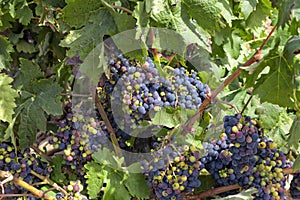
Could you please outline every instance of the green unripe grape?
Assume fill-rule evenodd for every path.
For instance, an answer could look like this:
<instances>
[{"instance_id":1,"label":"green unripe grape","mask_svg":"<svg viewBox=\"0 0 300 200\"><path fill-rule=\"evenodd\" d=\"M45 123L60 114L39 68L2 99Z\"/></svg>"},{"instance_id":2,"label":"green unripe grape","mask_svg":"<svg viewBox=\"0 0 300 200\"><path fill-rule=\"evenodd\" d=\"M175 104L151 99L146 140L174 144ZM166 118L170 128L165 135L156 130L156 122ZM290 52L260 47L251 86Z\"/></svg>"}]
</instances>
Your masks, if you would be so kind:
<instances>
[{"instance_id":1,"label":"green unripe grape","mask_svg":"<svg viewBox=\"0 0 300 200\"><path fill-rule=\"evenodd\" d=\"M174 183L172 186L173 190L176 190L180 188L180 185L178 183Z\"/></svg>"},{"instance_id":2,"label":"green unripe grape","mask_svg":"<svg viewBox=\"0 0 300 200\"><path fill-rule=\"evenodd\" d=\"M162 196L167 197L168 195L169 194L165 191L163 191L162 194Z\"/></svg>"},{"instance_id":3,"label":"green unripe grape","mask_svg":"<svg viewBox=\"0 0 300 200\"><path fill-rule=\"evenodd\" d=\"M68 185L67 188L68 191L73 191L73 186L72 185Z\"/></svg>"},{"instance_id":4,"label":"green unripe grape","mask_svg":"<svg viewBox=\"0 0 300 200\"><path fill-rule=\"evenodd\" d=\"M194 161L195 163L196 159L194 156L190 156L189 159L189 161L193 163Z\"/></svg>"},{"instance_id":5,"label":"green unripe grape","mask_svg":"<svg viewBox=\"0 0 300 200\"><path fill-rule=\"evenodd\" d=\"M135 72L134 75L137 79L138 78L140 77L140 72Z\"/></svg>"},{"instance_id":6,"label":"green unripe grape","mask_svg":"<svg viewBox=\"0 0 300 200\"><path fill-rule=\"evenodd\" d=\"M11 158L7 157L6 157L4 161L7 163L10 163L11 162Z\"/></svg>"},{"instance_id":7,"label":"green unripe grape","mask_svg":"<svg viewBox=\"0 0 300 200\"><path fill-rule=\"evenodd\" d=\"M232 132L235 133L237 133L239 131L237 126L233 126L232 128Z\"/></svg>"},{"instance_id":8,"label":"green unripe grape","mask_svg":"<svg viewBox=\"0 0 300 200\"><path fill-rule=\"evenodd\" d=\"M275 165L276 167L276 162L272 160L271 162L270 160L270 165L274 167Z\"/></svg>"},{"instance_id":9,"label":"green unripe grape","mask_svg":"<svg viewBox=\"0 0 300 200\"><path fill-rule=\"evenodd\" d=\"M181 191L182 191L186 188L184 186L180 186L179 189Z\"/></svg>"},{"instance_id":10,"label":"green unripe grape","mask_svg":"<svg viewBox=\"0 0 300 200\"><path fill-rule=\"evenodd\" d=\"M187 177L188 176L184 175L182 177L181 175L181 179L183 182L187 181Z\"/></svg>"}]
</instances>

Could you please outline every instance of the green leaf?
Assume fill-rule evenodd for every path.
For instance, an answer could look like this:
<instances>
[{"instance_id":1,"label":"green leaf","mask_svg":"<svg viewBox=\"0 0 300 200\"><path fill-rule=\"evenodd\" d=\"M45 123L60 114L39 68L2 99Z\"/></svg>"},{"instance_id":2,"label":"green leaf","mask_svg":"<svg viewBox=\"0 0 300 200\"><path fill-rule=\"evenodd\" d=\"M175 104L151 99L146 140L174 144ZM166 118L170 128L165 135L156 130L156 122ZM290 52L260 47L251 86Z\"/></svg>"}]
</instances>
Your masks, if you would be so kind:
<instances>
[{"instance_id":1,"label":"green leaf","mask_svg":"<svg viewBox=\"0 0 300 200\"><path fill-rule=\"evenodd\" d=\"M97 45L103 41L104 35L114 35L117 31L117 27L115 23L114 18L109 9L100 7L90 18L92 20L79 30L76 30L70 33L60 44L65 47L69 47L71 49L67 53L69 57L74 57L78 52L82 61ZM97 57L100 55L94 55Z\"/></svg>"},{"instance_id":2,"label":"green leaf","mask_svg":"<svg viewBox=\"0 0 300 200\"><path fill-rule=\"evenodd\" d=\"M15 99L18 95L16 90L14 90L10 84L12 83L13 79L9 77L5 74L0 74L0 89L1 93L0 98L0 120L3 120L1 121L12 123L13 120L12 117L14 113L14 109L16 106Z\"/></svg>"},{"instance_id":3,"label":"green leaf","mask_svg":"<svg viewBox=\"0 0 300 200\"><path fill-rule=\"evenodd\" d=\"M245 21L248 18L252 12L256 9L256 6L258 2L258 0L241 0L239 5L242 13L243 13Z\"/></svg>"},{"instance_id":4,"label":"green leaf","mask_svg":"<svg viewBox=\"0 0 300 200\"><path fill-rule=\"evenodd\" d=\"M127 179L125 179L124 183L128 190L132 197L143 198L148 199L149 197L149 191L148 187L147 182L144 175L140 173L129 173Z\"/></svg>"},{"instance_id":5,"label":"green leaf","mask_svg":"<svg viewBox=\"0 0 300 200\"><path fill-rule=\"evenodd\" d=\"M133 29L136 23L136 21L132 16L125 13L110 12L114 20L114 22L119 32L125 31L129 29Z\"/></svg>"},{"instance_id":6,"label":"green leaf","mask_svg":"<svg viewBox=\"0 0 300 200\"><path fill-rule=\"evenodd\" d=\"M31 82L38 79L43 77L44 75L41 71L39 66L37 64L30 61L26 59L20 58L20 62L21 70L20 68L21 75L17 76L14 84L18 87L22 88L23 87L28 89L31 85Z\"/></svg>"},{"instance_id":7,"label":"green leaf","mask_svg":"<svg viewBox=\"0 0 300 200\"><path fill-rule=\"evenodd\" d=\"M67 5L65 6L63 10L64 16L64 20L71 26L77 28L79 28L88 24L91 16L95 14L93 13L98 11L98 10L102 5L101 1L97 0L66 0Z\"/></svg>"},{"instance_id":8,"label":"green leaf","mask_svg":"<svg viewBox=\"0 0 300 200\"><path fill-rule=\"evenodd\" d=\"M188 11L191 17L195 19L197 22L199 26L203 27L203 28L211 31L218 30L219 30L226 25L225 24L222 20L222 17L220 8L216 5L218 1L214 0L184 0L183 3L188 7Z\"/></svg>"},{"instance_id":9,"label":"green leaf","mask_svg":"<svg viewBox=\"0 0 300 200\"><path fill-rule=\"evenodd\" d=\"M9 62L13 60L12 59L10 55L13 51L13 47L6 38L4 38L1 34L0 36L0 69L4 68L5 69L9 69Z\"/></svg>"},{"instance_id":10,"label":"green leaf","mask_svg":"<svg viewBox=\"0 0 300 200\"><path fill-rule=\"evenodd\" d=\"M80 67L80 72L84 74L84 76L88 81L91 86L96 86L99 81L99 77L101 77L102 73L108 74L109 70L108 72L107 66L105 62L104 51L104 44L102 43L96 46L86 57ZM84 83L84 79L80 80L78 79L76 83L76 85L81 84L79 85L85 84L80 82L83 81ZM82 90L86 90L88 89L84 89ZM79 91L82 92L84 91Z\"/></svg>"},{"instance_id":11,"label":"green leaf","mask_svg":"<svg viewBox=\"0 0 300 200\"><path fill-rule=\"evenodd\" d=\"M51 179L57 183L63 184L65 182L66 178L65 174L62 171L62 167L64 160L63 156L61 155L57 155L55 156L54 156L52 160L52 164L54 165L53 170L53 172L51 174Z\"/></svg>"},{"instance_id":12,"label":"green leaf","mask_svg":"<svg viewBox=\"0 0 300 200\"><path fill-rule=\"evenodd\" d=\"M179 122L179 121L175 115L174 113L168 112L166 108L162 107L161 110L156 113L152 119L152 123L155 125L160 125L165 126L169 128L172 128L176 126Z\"/></svg>"},{"instance_id":13,"label":"green leaf","mask_svg":"<svg viewBox=\"0 0 300 200\"><path fill-rule=\"evenodd\" d=\"M221 10L221 14L227 23L231 28L232 25L232 21L236 19L239 19L235 16L234 15L232 11L232 5L228 2L230 1L220 1L216 3L216 6Z\"/></svg>"},{"instance_id":14,"label":"green leaf","mask_svg":"<svg viewBox=\"0 0 300 200\"><path fill-rule=\"evenodd\" d=\"M63 114L62 107L60 92L62 91L62 88L56 83L52 83L54 82L49 79L44 79L37 81L33 86L31 92L37 93L35 101L47 114L59 115Z\"/></svg>"},{"instance_id":15,"label":"green leaf","mask_svg":"<svg viewBox=\"0 0 300 200\"><path fill-rule=\"evenodd\" d=\"M252 74L253 78L260 76L257 82L254 86L253 94L258 94L262 102L266 101L272 103L277 104L282 107L287 107L293 108L294 104L292 100L293 88L293 68L289 64L283 54L281 53L278 54L278 48L279 40L277 40L277 44L274 47L264 59L257 67L254 74ZM264 70L265 70L264 74L259 74Z\"/></svg>"},{"instance_id":16,"label":"green leaf","mask_svg":"<svg viewBox=\"0 0 300 200\"><path fill-rule=\"evenodd\" d=\"M21 40L16 46L17 51L20 52L29 53L33 53L37 51L37 50L34 45L27 42L23 40Z\"/></svg>"},{"instance_id":17,"label":"green leaf","mask_svg":"<svg viewBox=\"0 0 300 200\"><path fill-rule=\"evenodd\" d=\"M295 0L281 0L279 6L278 5L279 10L277 26L284 28L286 24L290 19L291 15L291 11L293 7L295 4Z\"/></svg>"},{"instance_id":18,"label":"green leaf","mask_svg":"<svg viewBox=\"0 0 300 200\"><path fill-rule=\"evenodd\" d=\"M103 149L96 152L92 154L93 159L99 163L100 164L106 165L108 167L115 169L121 169L121 166L124 161L124 158L118 158L113 151L110 150L106 148L103 148Z\"/></svg>"},{"instance_id":19,"label":"green leaf","mask_svg":"<svg viewBox=\"0 0 300 200\"><path fill-rule=\"evenodd\" d=\"M46 131L46 118L42 109L36 105L35 106L35 102L30 99L28 100L27 101L27 105L20 115L21 117L18 133L20 146L21 149L24 149L33 144L36 139L36 134L38 129L42 131Z\"/></svg>"},{"instance_id":20,"label":"green leaf","mask_svg":"<svg viewBox=\"0 0 300 200\"><path fill-rule=\"evenodd\" d=\"M300 169L300 156L299 154L293 164L293 171L296 171Z\"/></svg>"},{"instance_id":21,"label":"green leaf","mask_svg":"<svg viewBox=\"0 0 300 200\"><path fill-rule=\"evenodd\" d=\"M119 171L110 171L107 176L109 178L105 180L107 184L104 190L103 200L127 200L131 198L131 197L126 188L125 187L123 179L124 179L124 173Z\"/></svg>"},{"instance_id":22,"label":"green leaf","mask_svg":"<svg viewBox=\"0 0 300 200\"><path fill-rule=\"evenodd\" d=\"M288 140L288 145L295 148L296 149L298 149L299 146L300 136L299 132L300 128L300 117L296 117L294 120L289 132L290 134Z\"/></svg>"},{"instance_id":23,"label":"green leaf","mask_svg":"<svg viewBox=\"0 0 300 200\"><path fill-rule=\"evenodd\" d=\"M292 36L286 43L284 48L283 55L286 59L289 64L291 65L295 62L294 59L296 55L297 54L295 53L300 51L300 37L298 36Z\"/></svg>"},{"instance_id":24,"label":"green leaf","mask_svg":"<svg viewBox=\"0 0 300 200\"><path fill-rule=\"evenodd\" d=\"M31 9L30 9L26 0L12 0L14 1L10 1L9 10L10 15L14 18L19 19L20 23L24 25L28 25L33 17L33 14Z\"/></svg>"},{"instance_id":25,"label":"green leaf","mask_svg":"<svg viewBox=\"0 0 300 200\"><path fill-rule=\"evenodd\" d=\"M255 27L261 27L262 25L262 21L266 19L267 16L269 16L272 9L271 5L271 1L267 0L258 0L258 2L254 11L252 12L251 13L249 17L247 18L246 23L248 27L248 28Z\"/></svg>"},{"instance_id":26,"label":"green leaf","mask_svg":"<svg viewBox=\"0 0 300 200\"><path fill-rule=\"evenodd\" d=\"M146 11L146 9L145 5L147 1L141 2L139 1L135 7L133 11L132 16L136 18L136 25L140 28L144 28L149 26L149 15Z\"/></svg>"},{"instance_id":27,"label":"green leaf","mask_svg":"<svg viewBox=\"0 0 300 200\"><path fill-rule=\"evenodd\" d=\"M276 105L265 102L264 103L260 105L264 108L264 113L259 116L259 120L263 128L270 129L271 129L276 126L280 119L280 115L277 113L281 113L283 110L284 109Z\"/></svg>"},{"instance_id":28,"label":"green leaf","mask_svg":"<svg viewBox=\"0 0 300 200\"><path fill-rule=\"evenodd\" d=\"M93 162L90 162L84 165L84 166L87 170L85 177L87 180L87 191L90 199L97 199L98 196L100 191L103 186L103 183L106 178L107 174L108 173L104 170L103 170L102 166L97 163Z\"/></svg>"}]
</instances>

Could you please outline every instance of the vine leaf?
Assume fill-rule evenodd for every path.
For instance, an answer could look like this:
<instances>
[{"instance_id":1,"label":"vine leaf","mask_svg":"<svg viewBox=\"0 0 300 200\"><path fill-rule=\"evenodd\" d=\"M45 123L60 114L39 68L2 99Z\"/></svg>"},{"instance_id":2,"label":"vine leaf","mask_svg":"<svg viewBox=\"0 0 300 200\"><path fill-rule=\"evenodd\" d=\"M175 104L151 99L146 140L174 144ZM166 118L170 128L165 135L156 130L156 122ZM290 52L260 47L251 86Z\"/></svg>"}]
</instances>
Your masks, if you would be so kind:
<instances>
[{"instance_id":1,"label":"vine leaf","mask_svg":"<svg viewBox=\"0 0 300 200\"><path fill-rule=\"evenodd\" d=\"M20 145L20 147L23 149L29 146L35 141L36 133L37 130L44 131L46 131L46 120L47 120L43 112L44 111L37 106L36 106L35 102L30 100L31 102L28 102L27 105L20 115L21 117L18 133L20 140L19 139Z\"/></svg>"},{"instance_id":2,"label":"vine leaf","mask_svg":"<svg viewBox=\"0 0 300 200\"><path fill-rule=\"evenodd\" d=\"M288 144L289 146L293 146L296 149L298 149L299 146L300 136L299 132L300 128L300 117L296 117L298 118L295 118L293 122L289 132L290 134L289 138L288 139Z\"/></svg>"},{"instance_id":3,"label":"vine leaf","mask_svg":"<svg viewBox=\"0 0 300 200\"><path fill-rule=\"evenodd\" d=\"M293 8L295 5L296 1L294 0L284 0L283 2L282 0L278 7L279 9L278 19L277 26L281 26L283 28L285 27L286 23L290 20L291 16L291 12Z\"/></svg>"},{"instance_id":4,"label":"vine leaf","mask_svg":"<svg viewBox=\"0 0 300 200\"><path fill-rule=\"evenodd\" d=\"M261 105L265 110L260 116L260 121L262 125L265 129L272 129L278 123L280 119L280 115L277 114L283 112L283 108L279 107L280 106L275 105L265 102L262 104Z\"/></svg>"},{"instance_id":5,"label":"vine leaf","mask_svg":"<svg viewBox=\"0 0 300 200\"><path fill-rule=\"evenodd\" d=\"M294 162L293 167L293 171L296 171L300 169L300 156L299 154Z\"/></svg>"},{"instance_id":6,"label":"vine leaf","mask_svg":"<svg viewBox=\"0 0 300 200\"><path fill-rule=\"evenodd\" d=\"M91 16L91 22L86 24L84 27L78 30L75 30L71 33L61 42L61 46L65 47L69 47L71 49L67 53L68 57L72 57L79 54L82 61L91 51L95 47L101 42L104 35L111 35L115 34L117 30L112 16L111 17L110 11L105 8L100 7L98 12ZM99 55L95 55L96 57Z\"/></svg>"},{"instance_id":7,"label":"vine leaf","mask_svg":"<svg viewBox=\"0 0 300 200\"><path fill-rule=\"evenodd\" d=\"M167 109L163 107L161 110L156 113L155 114L152 119L152 123L155 125L161 125L170 128L174 128L178 123L179 125L180 121L173 112L173 113L168 111ZM183 111L182 113L184 113Z\"/></svg>"},{"instance_id":8,"label":"vine leaf","mask_svg":"<svg viewBox=\"0 0 300 200\"><path fill-rule=\"evenodd\" d=\"M248 28L255 27L260 27L262 23L262 21L266 19L270 14L270 12L272 9L271 1L267 0L259 0L257 4L256 5L255 9L251 13L248 18L247 17L246 23L248 27Z\"/></svg>"},{"instance_id":9,"label":"vine leaf","mask_svg":"<svg viewBox=\"0 0 300 200\"><path fill-rule=\"evenodd\" d=\"M12 59L10 55L11 52L13 52L13 46L9 43L7 39L0 35L0 48L1 46L0 51L0 69L5 68L3 69L7 69L9 65L9 62L13 60Z\"/></svg>"},{"instance_id":10,"label":"vine leaf","mask_svg":"<svg viewBox=\"0 0 300 200\"><path fill-rule=\"evenodd\" d=\"M70 0L66 0L67 5L63 8L64 18L64 19L69 25L73 27L78 28L85 26L90 18L91 15L93 15L93 11L95 11L99 9L102 5L101 1L97 0L76 0L78 1Z\"/></svg>"},{"instance_id":11,"label":"vine leaf","mask_svg":"<svg viewBox=\"0 0 300 200\"><path fill-rule=\"evenodd\" d=\"M136 6L135 7L135 8L132 15L136 18L137 21L136 24L139 28L140 27L144 28L149 26L149 15L146 11L146 5L145 7L146 2L142 2L138 1Z\"/></svg>"},{"instance_id":12,"label":"vine leaf","mask_svg":"<svg viewBox=\"0 0 300 200\"><path fill-rule=\"evenodd\" d=\"M280 41L278 37L276 43L274 47L264 59L257 67L255 71L252 75L253 77L248 80L248 82L255 81L255 78L260 77L254 85L254 94L259 94L262 102L266 101L275 104L277 104L282 107L288 107L293 108L294 104L292 100L293 95L293 66L289 61L291 58L284 52L289 52L293 49L294 45L288 42L285 47L283 53L282 52L278 54L278 48ZM298 43L300 41L299 38L297 41L293 41Z\"/></svg>"},{"instance_id":13,"label":"vine leaf","mask_svg":"<svg viewBox=\"0 0 300 200\"><path fill-rule=\"evenodd\" d=\"M121 168L122 163L124 162L124 158L118 158L115 154L115 153L106 148L103 148L103 149L96 152L92 154L93 159L99 163L100 164L106 165L112 168Z\"/></svg>"},{"instance_id":14,"label":"vine leaf","mask_svg":"<svg viewBox=\"0 0 300 200\"><path fill-rule=\"evenodd\" d=\"M128 190L131 195L138 198L143 198L148 199L149 195L149 191L148 187L147 182L145 179L145 176L140 173L130 173L125 181L124 182L126 183L124 183Z\"/></svg>"},{"instance_id":15,"label":"vine leaf","mask_svg":"<svg viewBox=\"0 0 300 200\"><path fill-rule=\"evenodd\" d=\"M257 2L258 4L257 0L243 0L241 1L240 2L239 6L240 8L242 13L243 13L245 21L256 8Z\"/></svg>"},{"instance_id":16,"label":"vine leaf","mask_svg":"<svg viewBox=\"0 0 300 200\"><path fill-rule=\"evenodd\" d=\"M109 168L108 170L109 176L105 181L107 184L104 190L103 200L110 200L114 199L123 200L127 200L131 198L131 197L126 188L124 184L124 173L120 171L116 171Z\"/></svg>"},{"instance_id":17,"label":"vine leaf","mask_svg":"<svg viewBox=\"0 0 300 200\"><path fill-rule=\"evenodd\" d=\"M33 17L33 14L31 9L30 9L26 0L12 0L14 1L10 1L9 6L9 11L10 15L14 18L19 19L20 23L24 25L28 25Z\"/></svg>"},{"instance_id":18,"label":"vine leaf","mask_svg":"<svg viewBox=\"0 0 300 200\"><path fill-rule=\"evenodd\" d=\"M87 174L86 172L85 178L87 178L87 188L90 200L91 199L97 199L99 193L103 185L103 181L104 181L107 175L107 171L103 170L102 166L95 162L90 162L84 165L84 166L87 170Z\"/></svg>"},{"instance_id":19,"label":"vine leaf","mask_svg":"<svg viewBox=\"0 0 300 200\"><path fill-rule=\"evenodd\" d=\"M0 89L1 93L0 98L0 120L3 120L1 121L12 123L13 120L12 117L14 113L14 109L16 106L15 99L18 95L16 90L14 90L10 84L12 83L13 79L9 77L5 74L0 74Z\"/></svg>"},{"instance_id":20,"label":"vine leaf","mask_svg":"<svg viewBox=\"0 0 300 200\"><path fill-rule=\"evenodd\" d=\"M53 173L51 173L51 179L57 183L64 183L64 182L66 179L66 177L62 170L62 166L64 159L62 155L59 155L55 156L52 160L52 164L56 167L53 167Z\"/></svg>"},{"instance_id":21,"label":"vine leaf","mask_svg":"<svg viewBox=\"0 0 300 200\"><path fill-rule=\"evenodd\" d=\"M226 26L226 25L223 20L220 7L216 5L218 1L214 0L186 0L182 2L188 7L188 11L191 17L193 17L202 28L209 30L221 30L221 28Z\"/></svg>"},{"instance_id":22,"label":"vine leaf","mask_svg":"<svg viewBox=\"0 0 300 200\"><path fill-rule=\"evenodd\" d=\"M43 74L40 69L38 65L28 60L24 59L20 59L21 67L20 71L21 73L15 80L15 87L20 88L20 97L18 100L20 104L19 109L21 118L18 133L20 141L20 147L25 148L31 145L35 140L37 130L44 131L46 130L46 114L61 115L62 113L62 105L61 101L60 93L63 89L56 83L50 79L43 79Z\"/></svg>"}]
</instances>

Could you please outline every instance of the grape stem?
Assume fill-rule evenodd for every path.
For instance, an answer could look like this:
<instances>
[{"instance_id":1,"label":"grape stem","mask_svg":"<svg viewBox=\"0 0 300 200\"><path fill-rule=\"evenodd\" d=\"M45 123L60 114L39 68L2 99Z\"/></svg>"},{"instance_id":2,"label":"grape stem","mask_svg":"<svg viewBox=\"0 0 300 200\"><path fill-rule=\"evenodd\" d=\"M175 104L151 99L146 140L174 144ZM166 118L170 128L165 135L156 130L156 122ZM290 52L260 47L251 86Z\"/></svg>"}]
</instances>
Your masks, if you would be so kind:
<instances>
[{"instance_id":1,"label":"grape stem","mask_svg":"<svg viewBox=\"0 0 300 200\"><path fill-rule=\"evenodd\" d=\"M30 173L43 181L43 182L52 186L57 190L61 192L66 196L68 196L68 193L61 187L54 182L52 181L47 177L41 175L32 170L31 171Z\"/></svg>"},{"instance_id":2,"label":"grape stem","mask_svg":"<svg viewBox=\"0 0 300 200\"><path fill-rule=\"evenodd\" d=\"M241 188L238 184L234 184L234 185L225 186L211 189L197 195L189 196L187 196L186 200L198 200L208 197L212 196L228 191L232 190L241 189Z\"/></svg>"},{"instance_id":3,"label":"grape stem","mask_svg":"<svg viewBox=\"0 0 300 200\"><path fill-rule=\"evenodd\" d=\"M219 100L219 102L229 106L233 109L234 109L236 113L240 113L237 107L232 103L224 101L220 99L217 99L218 102Z\"/></svg>"},{"instance_id":4,"label":"grape stem","mask_svg":"<svg viewBox=\"0 0 300 200\"><path fill-rule=\"evenodd\" d=\"M122 157L122 153L117 140L114 130L109 120L101 103L98 95L96 91L95 96L95 101L96 107L98 110L101 116L101 117L104 121L108 131L110 132L110 137L115 151L117 156L120 158ZM126 166L125 160L122 165Z\"/></svg>"},{"instance_id":5,"label":"grape stem","mask_svg":"<svg viewBox=\"0 0 300 200\"><path fill-rule=\"evenodd\" d=\"M124 11L128 13L128 14L132 14L133 12L130 10L124 7L118 6L113 5L112 7L115 9L123 10Z\"/></svg>"},{"instance_id":6,"label":"grape stem","mask_svg":"<svg viewBox=\"0 0 300 200\"><path fill-rule=\"evenodd\" d=\"M201 115L205 109L211 102L212 100L216 98L219 93L224 90L225 87L227 86L241 74L241 67L247 67L261 60L262 56L261 52L263 48L266 44L269 39L276 28L276 26L275 25L267 37L263 42L258 50L256 50L255 54L242 65L235 70L219 87L210 94L207 95L207 97L203 102L196 113L188 120L186 124L184 129L182 131L182 135L185 135L191 132L192 128L194 124L198 119Z\"/></svg>"},{"instance_id":7,"label":"grape stem","mask_svg":"<svg viewBox=\"0 0 300 200\"><path fill-rule=\"evenodd\" d=\"M34 195L39 198L42 198L46 200L55 200L57 199L46 194L42 191L30 185L24 181L20 180L19 178L15 177L8 171L4 171L0 170L0 177L3 178L7 178L4 181L8 178L11 179L8 181L12 181L15 184L29 191ZM1 193L0 197L2 198L3 196ZM2 182L1 183L2 185Z\"/></svg>"},{"instance_id":8,"label":"grape stem","mask_svg":"<svg viewBox=\"0 0 300 200\"><path fill-rule=\"evenodd\" d=\"M253 95L251 95L244 106L240 114L242 115L247 107L251 101L253 97Z\"/></svg>"}]
</instances>

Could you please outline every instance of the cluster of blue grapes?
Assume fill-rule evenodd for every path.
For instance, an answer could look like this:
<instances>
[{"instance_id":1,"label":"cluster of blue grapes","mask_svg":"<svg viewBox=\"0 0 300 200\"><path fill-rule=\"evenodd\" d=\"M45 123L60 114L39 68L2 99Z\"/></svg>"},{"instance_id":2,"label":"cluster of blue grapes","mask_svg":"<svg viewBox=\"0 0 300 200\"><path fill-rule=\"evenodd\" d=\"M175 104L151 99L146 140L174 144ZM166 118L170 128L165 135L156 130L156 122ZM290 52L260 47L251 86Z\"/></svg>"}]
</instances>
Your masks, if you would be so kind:
<instances>
[{"instance_id":1,"label":"cluster of blue grapes","mask_svg":"<svg viewBox=\"0 0 300 200\"><path fill-rule=\"evenodd\" d=\"M93 152L97 151L102 148L101 144L107 144L107 135L106 126L100 121L99 121L93 117L89 117L84 108L78 105L79 106L74 106L72 112L70 109L65 119L61 121L60 126L58 132L48 141L53 147L55 149L63 152L63 156L65 161L64 165L70 167L71 169L76 171L76 173L81 180L84 181L85 169L83 165L92 160L91 156Z\"/></svg>"},{"instance_id":2,"label":"cluster of blue grapes","mask_svg":"<svg viewBox=\"0 0 300 200\"><path fill-rule=\"evenodd\" d=\"M115 118L123 120L122 122L116 121L121 128L131 125L133 129L141 121L146 118L149 112L158 112L163 106L170 107L168 106L175 107L179 106L183 108L197 109L205 99L209 89L207 85L202 83L199 79L196 72L189 73L188 71L183 68L172 69L172 73L167 78L160 75L153 61L149 58L142 64L136 61L131 62L121 55L119 55L117 60L111 60L109 64L111 71L111 78L98 89L103 93L103 89L106 90L106 94L112 103L111 107Z\"/></svg>"},{"instance_id":3,"label":"cluster of blue grapes","mask_svg":"<svg viewBox=\"0 0 300 200\"><path fill-rule=\"evenodd\" d=\"M227 116L224 119L224 128L225 132L220 135L221 139L209 143L205 143L204 147L207 151L205 155L201 160L205 167L210 173L216 181L217 186L225 186L237 183L244 188L256 187L259 190L254 199L261 200L265 199L270 200L285 199L284 194L285 177L282 170L286 165L286 158L283 153L276 149L276 145L262 135L257 125L256 121L247 116L246 118L239 115Z\"/></svg>"},{"instance_id":4,"label":"cluster of blue grapes","mask_svg":"<svg viewBox=\"0 0 300 200\"><path fill-rule=\"evenodd\" d=\"M136 60L128 60L120 54L117 58L109 60L109 64L111 75L107 81L100 81L97 90L100 98L110 122L115 129L116 134L120 147L124 149L130 150L128 144L133 137L127 133L132 133L144 120L149 118L149 114L157 112L163 107L170 107L177 108L179 105L181 108L196 109L202 104L209 92L209 87L201 82L196 72L190 73L183 68L170 69L171 72L167 78L160 75L153 61L148 57L144 63L140 63ZM134 140L136 144L145 142L139 142L138 136ZM151 139L146 143L152 143Z\"/></svg>"},{"instance_id":5,"label":"cluster of blue grapes","mask_svg":"<svg viewBox=\"0 0 300 200\"><path fill-rule=\"evenodd\" d=\"M47 175L53 170L46 163L42 163L40 157L28 148L21 152L15 149L12 144L8 143L0 143L0 170L5 171L9 171L13 176L18 178L30 184L41 182L41 180L34 176L31 172L33 171L41 175ZM24 193L27 191L22 188L18 186L11 182L4 183L5 193L10 194L16 194Z\"/></svg>"},{"instance_id":6,"label":"cluster of blue grapes","mask_svg":"<svg viewBox=\"0 0 300 200\"><path fill-rule=\"evenodd\" d=\"M290 193L293 198L300 198L300 174L298 173L296 174L295 175L294 173L293 178L290 184Z\"/></svg>"},{"instance_id":7,"label":"cluster of blue grapes","mask_svg":"<svg viewBox=\"0 0 300 200\"><path fill-rule=\"evenodd\" d=\"M200 161L200 152L195 146L183 145L175 147L174 145L170 144L158 150L153 152L153 156L149 161L145 160L142 161L141 164L143 174L147 177L148 182L148 186L153 189L155 194L158 199L165 200L176 200L180 198L180 194L184 192L191 192L195 188L199 187L201 184L200 180L198 179L199 173L203 166Z\"/></svg>"},{"instance_id":8,"label":"cluster of blue grapes","mask_svg":"<svg viewBox=\"0 0 300 200\"><path fill-rule=\"evenodd\" d=\"M79 180L75 181L70 181L69 185L65 186L63 186L63 189L68 192L68 195L64 195L64 194L60 192L56 194L56 199L59 200L88 200L88 198L84 195L80 193L83 191L84 187Z\"/></svg>"}]
</instances>

